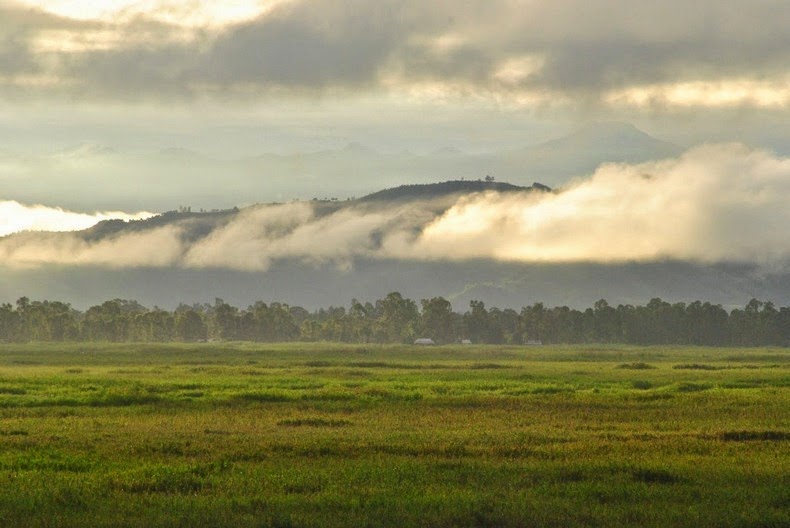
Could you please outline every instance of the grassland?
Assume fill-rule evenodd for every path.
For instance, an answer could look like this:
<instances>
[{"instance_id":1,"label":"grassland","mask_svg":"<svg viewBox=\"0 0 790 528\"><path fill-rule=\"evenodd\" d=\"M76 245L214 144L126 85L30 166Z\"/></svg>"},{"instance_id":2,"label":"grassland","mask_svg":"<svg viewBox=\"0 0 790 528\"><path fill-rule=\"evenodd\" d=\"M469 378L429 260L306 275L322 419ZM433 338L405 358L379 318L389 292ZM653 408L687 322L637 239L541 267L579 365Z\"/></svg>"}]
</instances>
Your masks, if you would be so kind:
<instances>
[{"instance_id":1,"label":"grassland","mask_svg":"<svg viewBox=\"0 0 790 528\"><path fill-rule=\"evenodd\" d=\"M220 526L730 526L749 527L790 526L790 349L745 349L597 347L444 347L222 344L190 345L0 345L0 526L185 527Z\"/></svg>"}]
</instances>

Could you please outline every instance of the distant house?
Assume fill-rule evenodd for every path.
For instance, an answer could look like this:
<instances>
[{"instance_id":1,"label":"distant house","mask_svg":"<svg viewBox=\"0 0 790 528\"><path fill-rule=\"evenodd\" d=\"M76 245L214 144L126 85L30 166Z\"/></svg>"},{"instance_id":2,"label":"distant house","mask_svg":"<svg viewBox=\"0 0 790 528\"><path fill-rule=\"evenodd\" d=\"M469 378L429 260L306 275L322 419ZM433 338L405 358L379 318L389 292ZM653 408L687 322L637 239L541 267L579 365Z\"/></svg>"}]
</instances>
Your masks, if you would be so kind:
<instances>
[{"instance_id":1,"label":"distant house","mask_svg":"<svg viewBox=\"0 0 790 528\"><path fill-rule=\"evenodd\" d=\"M462 339L460 342L460 344L465 345L471 345L472 343L472 341L468 339Z\"/></svg>"},{"instance_id":2,"label":"distant house","mask_svg":"<svg viewBox=\"0 0 790 528\"><path fill-rule=\"evenodd\" d=\"M419 338L414 341L415 346L416 345L427 346L435 345L435 342L430 338Z\"/></svg>"},{"instance_id":3,"label":"distant house","mask_svg":"<svg viewBox=\"0 0 790 528\"><path fill-rule=\"evenodd\" d=\"M539 339L534 339L532 340L528 340L524 343L527 345L531 346L535 346L542 345L542 341Z\"/></svg>"}]
</instances>

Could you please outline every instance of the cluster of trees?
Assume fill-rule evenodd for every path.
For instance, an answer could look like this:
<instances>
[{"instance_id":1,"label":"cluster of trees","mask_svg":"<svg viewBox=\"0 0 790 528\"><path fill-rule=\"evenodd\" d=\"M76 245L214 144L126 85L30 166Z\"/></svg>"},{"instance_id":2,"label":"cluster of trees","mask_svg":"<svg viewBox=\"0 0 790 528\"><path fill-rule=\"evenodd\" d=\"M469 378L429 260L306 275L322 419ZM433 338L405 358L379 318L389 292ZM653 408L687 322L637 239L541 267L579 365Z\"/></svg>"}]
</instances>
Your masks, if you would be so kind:
<instances>
[{"instance_id":1,"label":"cluster of trees","mask_svg":"<svg viewBox=\"0 0 790 528\"><path fill-rule=\"evenodd\" d=\"M292 341L315 341L407 343L418 337L428 337L439 343L451 343L466 339L474 343L522 344L532 340L547 343L597 343L730 345L741 346L790 345L790 307L777 308L772 303L752 300L742 309L726 310L719 305L699 302L671 304L656 298L643 306L621 305L612 307L603 299L584 311L564 307L547 308L539 302L520 310L488 308L480 301L472 301L466 313L454 312L449 301L440 296L415 302L394 291L373 303L353 300L349 307L332 307L312 312L285 304L257 302L243 310L218 299L212 304L181 305L172 312L158 308L148 309L135 301L118 299L110 300L81 312L62 302L31 301L24 296L13 304L0 304L0 341L148 341L153 342L223 340L242 340L271 342Z\"/></svg>"}]
</instances>

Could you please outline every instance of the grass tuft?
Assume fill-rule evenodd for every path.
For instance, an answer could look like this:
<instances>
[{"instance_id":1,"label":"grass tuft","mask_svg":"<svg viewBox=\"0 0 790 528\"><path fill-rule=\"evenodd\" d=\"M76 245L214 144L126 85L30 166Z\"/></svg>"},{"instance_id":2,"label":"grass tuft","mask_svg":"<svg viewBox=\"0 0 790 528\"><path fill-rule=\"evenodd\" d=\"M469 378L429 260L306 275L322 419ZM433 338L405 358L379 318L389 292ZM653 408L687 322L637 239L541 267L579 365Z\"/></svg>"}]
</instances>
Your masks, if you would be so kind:
<instances>
[{"instance_id":1,"label":"grass tuft","mask_svg":"<svg viewBox=\"0 0 790 528\"><path fill-rule=\"evenodd\" d=\"M648 370L658 368L653 365L643 362L633 362L629 363L625 363L619 364L616 368L620 369L635 370Z\"/></svg>"},{"instance_id":2,"label":"grass tuft","mask_svg":"<svg viewBox=\"0 0 790 528\"><path fill-rule=\"evenodd\" d=\"M292 427L345 427L351 425L351 421L340 419L310 418L302 418L300 419L287 419L278 421L277 424L281 426Z\"/></svg>"},{"instance_id":3,"label":"grass tuft","mask_svg":"<svg viewBox=\"0 0 790 528\"><path fill-rule=\"evenodd\" d=\"M677 387L677 391L683 393L701 392L708 390L712 388L711 384L704 383L682 382Z\"/></svg>"},{"instance_id":4,"label":"grass tuft","mask_svg":"<svg viewBox=\"0 0 790 528\"><path fill-rule=\"evenodd\" d=\"M647 469L646 468L633 470L631 473L632 478L637 481L649 484L663 484L667 485L682 482L682 479L669 471L662 469Z\"/></svg>"},{"instance_id":5,"label":"grass tuft","mask_svg":"<svg viewBox=\"0 0 790 528\"><path fill-rule=\"evenodd\" d=\"M0 395L4 394L9 395L23 395L27 394L27 390L23 388L18 387L0 386Z\"/></svg>"},{"instance_id":6,"label":"grass tuft","mask_svg":"<svg viewBox=\"0 0 790 528\"><path fill-rule=\"evenodd\" d=\"M747 441L764 441L777 442L790 440L790 432L771 430L766 431L730 431L722 432L719 436L720 439L726 441L736 441L740 442Z\"/></svg>"},{"instance_id":7,"label":"grass tuft","mask_svg":"<svg viewBox=\"0 0 790 528\"><path fill-rule=\"evenodd\" d=\"M285 394L277 392L242 392L244 393L235 394L232 398L233 401L253 402L262 403L279 403L292 401L292 398Z\"/></svg>"},{"instance_id":8,"label":"grass tuft","mask_svg":"<svg viewBox=\"0 0 790 528\"><path fill-rule=\"evenodd\" d=\"M696 363L688 363L686 364L676 364L671 368L678 370L702 370L709 371L724 370L726 367L718 367L713 365Z\"/></svg>"}]
</instances>

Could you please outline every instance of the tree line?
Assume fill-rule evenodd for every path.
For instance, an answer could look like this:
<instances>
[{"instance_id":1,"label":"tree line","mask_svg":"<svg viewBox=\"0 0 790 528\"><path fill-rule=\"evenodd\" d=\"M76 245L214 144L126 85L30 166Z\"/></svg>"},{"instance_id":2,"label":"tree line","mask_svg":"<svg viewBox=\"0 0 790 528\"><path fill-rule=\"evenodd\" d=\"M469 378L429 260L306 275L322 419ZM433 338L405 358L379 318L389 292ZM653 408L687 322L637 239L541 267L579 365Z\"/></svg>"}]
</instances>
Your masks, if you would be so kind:
<instances>
[{"instance_id":1,"label":"tree line","mask_svg":"<svg viewBox=\"0 0 790 528\"><path fill-rule=\"evenodd\" d=\"M243 340L265 342L305 341L330 341L356 343L409 343L418 338L430 338L440 344L469 340L473 343L502 344L547 343L617 343L646 345L661 344L726 346L790 346L790 307L777 308L774 304L753 299L744 307L729 311L708 302L670 303L655 297L642 307L626 304L611 306L603 299L583 311L564 306L549 308L542 303L535 303L520 310L489 308L481 301L472 301L464 313L454 311L449 301L441 297L423 299L418 303L393 291L382 299L364 303L354 299L348 307L330 307L311 312L303 308L276 302L257 302L243 310L218 299L212 304L180 305L172 311L156 307L150 309L133 300L112 299L81 312L60 301L33 301L24 296L13 303L0 304L0 342L53 341L184 342Z\"/></svg>"}]
</instances>

